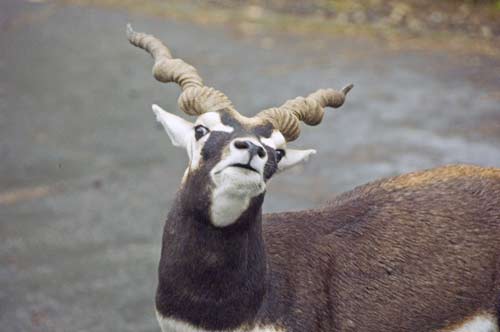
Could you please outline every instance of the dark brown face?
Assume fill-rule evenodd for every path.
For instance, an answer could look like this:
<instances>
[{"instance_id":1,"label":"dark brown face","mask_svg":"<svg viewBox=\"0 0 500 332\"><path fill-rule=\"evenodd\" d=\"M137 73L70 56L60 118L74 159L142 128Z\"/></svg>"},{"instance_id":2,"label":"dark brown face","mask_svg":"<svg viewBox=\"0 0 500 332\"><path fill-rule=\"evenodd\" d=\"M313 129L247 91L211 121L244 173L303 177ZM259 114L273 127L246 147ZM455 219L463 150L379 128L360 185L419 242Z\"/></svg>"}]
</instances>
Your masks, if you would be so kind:
<instances>
[{"instance_id":1,"label":"dark brown face","mask_svg":"<svg viewBox=\"0 0 500 332\"><path fill-rule=\"evenodd\" d=\"M195 125L195 139L201 140L206 135L206 139L201 150L201 157L198 165L211 170L210 174L213 178L217 177L219 173L223 172L228 168L235 168L235 171L242 173L244 177L251 177L253 173L257 173L261 179L260 180L265 182L271 178L278 169L278 165L285 153L283 149L278 149L269 141L273 131L270 124L243 124L240 119L235 119L229 112L219 111L220 120L225 130L211 130L201 124Z\"/></svg>"},{"instance_id":2,"label":"dark brown face","mask_svg":"<svg viewBox=\"0 0 500 332\"><path fill-rule=\"evenodd\" d=\"M163 125L174 145L186 148L190 161L183 180L184 185L190 185L190 195L202 195L206 201L210 201L210 214L212 222L215 226L224 227L234 222L248 206L251 199L264 193L266 188L266 182L277 172L290 167L306 159L316 151L312 150L299 150L287 149L285 139L279 131L273 129L269 123L255 121L224 110L217 112L208 112L201 115L192 123L162 110L156 104L153 108L159 120Z\"/></svg>"}]
</instances>

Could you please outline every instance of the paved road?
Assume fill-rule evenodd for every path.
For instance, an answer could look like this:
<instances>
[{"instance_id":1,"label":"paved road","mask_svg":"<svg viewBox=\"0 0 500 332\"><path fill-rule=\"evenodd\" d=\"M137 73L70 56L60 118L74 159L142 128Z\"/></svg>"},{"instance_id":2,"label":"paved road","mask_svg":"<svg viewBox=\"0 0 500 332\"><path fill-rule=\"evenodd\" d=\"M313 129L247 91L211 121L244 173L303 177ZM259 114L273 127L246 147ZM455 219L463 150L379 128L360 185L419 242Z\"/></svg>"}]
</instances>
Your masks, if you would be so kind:
<instances>
[{"instance_id":1,"label":"paved road","mask_svg":"<svg viewBox=\"0 0 500 332\"><path fill-rule=\"evenodd\" d=\"M438 51L391 51L375 41L346 39L336 36L321 39L270 34L249 36L225 27L200 26L93 8L53 7L43 3L6 0L0 6L0 273L0 324L2 331L94 331L158 331L153 312L153 298L162 224L186 163L184 153L171 147L166 136L155 123L149 105L155 102L174 112L179 88L159 84L150 76L151 62L148 56L128 44L124 35L125 23L131 21L137 29L155 33L168 41L173 51L198 67L206 82L226 92L243 113L248 114L322 87L340 87L351 81L356 85L346 105L340 111L330 111L320 127L305 130L295 146L316 148L319 152L308 165L277 178L271 183L265 207L268 212L319 206L334 194L379 177L455 162L500 166L500 111L497 91L500 86L498 61L490 59L471 59Z\"/></svg>"}]
</instances>

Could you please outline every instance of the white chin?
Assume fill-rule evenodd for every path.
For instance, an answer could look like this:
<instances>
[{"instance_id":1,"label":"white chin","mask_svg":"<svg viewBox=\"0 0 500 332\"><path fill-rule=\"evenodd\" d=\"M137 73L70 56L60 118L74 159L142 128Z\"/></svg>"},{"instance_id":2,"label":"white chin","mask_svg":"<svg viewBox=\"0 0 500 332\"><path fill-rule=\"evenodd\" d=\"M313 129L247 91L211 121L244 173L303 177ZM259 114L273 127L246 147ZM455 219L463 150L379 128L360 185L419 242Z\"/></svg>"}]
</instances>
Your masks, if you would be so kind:
<instances>
[{"instance_id":1,"label":"white chin","mask_svg":"<svg viewBox=\"0 0 500 332\"><path fill-rule=\"evenodd\" d=\"M265 188L265 183L261 174L251 170L239 167L230 166L224 169L213 176L213 180L218 190L226 190L236 195L240 194L247 196L255 196L263 192Z\"/></svg>"},{"instance_id":2,"label":"white chin","mask_svg":"<svg viewBox=\"0 0 500 332\"><path fill-rule=\"evenodd\" d=\"M259 195L264 192L266 186L262 175L256 172L247 169L236 167L228 167L215 174L211 175L215 186L212 195L212 202L211 211L212 223L217 227L224 227L229 225L236 221L241 214L248 208L251 198Z\"/></svg>"}]
</instances>

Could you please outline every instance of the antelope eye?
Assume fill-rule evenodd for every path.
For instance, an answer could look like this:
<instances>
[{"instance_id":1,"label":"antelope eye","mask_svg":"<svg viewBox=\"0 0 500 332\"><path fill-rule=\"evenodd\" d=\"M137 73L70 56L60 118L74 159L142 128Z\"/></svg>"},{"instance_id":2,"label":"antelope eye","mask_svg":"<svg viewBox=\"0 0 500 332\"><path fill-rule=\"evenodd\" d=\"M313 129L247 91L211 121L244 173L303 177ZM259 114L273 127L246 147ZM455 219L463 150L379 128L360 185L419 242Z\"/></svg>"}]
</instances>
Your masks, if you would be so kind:
<instances>
[{"instance_id":1,"label":"antelope eye","mask_svg":"<svg viewBox=\"0 0 500 332\"><path fill-rule=\"evenodd\" d=\"M202 125L198 125L194 127L195 132L195 136L196 140L198 140L202 137L209 133L209 129Z\"/></svg>"},{"instance_id":2,"label":"antelope eye","mask_svg":"<svg viewBox=\"0 0 500 332\"><path fill-rule=\"evenodd\" d=\"M279 163L281 159L285 156L285 150L281 149L278 149L275 151L276 161Z\"/></svg>"}]
</instances>

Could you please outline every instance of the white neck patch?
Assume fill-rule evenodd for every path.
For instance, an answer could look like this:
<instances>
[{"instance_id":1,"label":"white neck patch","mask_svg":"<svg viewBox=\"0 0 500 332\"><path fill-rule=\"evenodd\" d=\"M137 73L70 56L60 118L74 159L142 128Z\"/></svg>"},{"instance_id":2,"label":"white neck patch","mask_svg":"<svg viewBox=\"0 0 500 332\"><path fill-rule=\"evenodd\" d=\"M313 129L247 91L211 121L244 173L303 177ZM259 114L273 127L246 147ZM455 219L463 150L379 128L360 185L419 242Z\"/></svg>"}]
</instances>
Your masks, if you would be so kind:
<instances>
[{"instance_id":1,"label":"white neck patch","mask_svg":"<svg viewBox=\"0 0 500 332\"><path fill-rule=\"evenodd\" d=\"M267 155L263 158L257 156L251 157L246 149L237 149L231 142L222 156L222 158L213 168L210 173L211 178L214 184L211 203L211 217L213 225L219 227L225 227L235 222L248 207L251 199L256 196L264 192L266 185L263 178L263 172L267 159ZM245 140L257 145L260 145L257 139L250 137L241 137L234 140ZM231 165L244 164L248 163L255 171L237 167Z\"/></svg>"},{"instance_id":2,"label":"white neck patch","mask_svg":"<svg viewBox=\"0 0 500 332\"><path fill-rule=\"evenodd\" d=\"M213 179L216 185L212 194L211 217L213 226L222 227L227 226L235 222L248 207L251 199L265 191L265 184L261 175L255 172L233 167L228 167L222 171L219 175L214 175Z\"/></svg>"}]
</instances>

